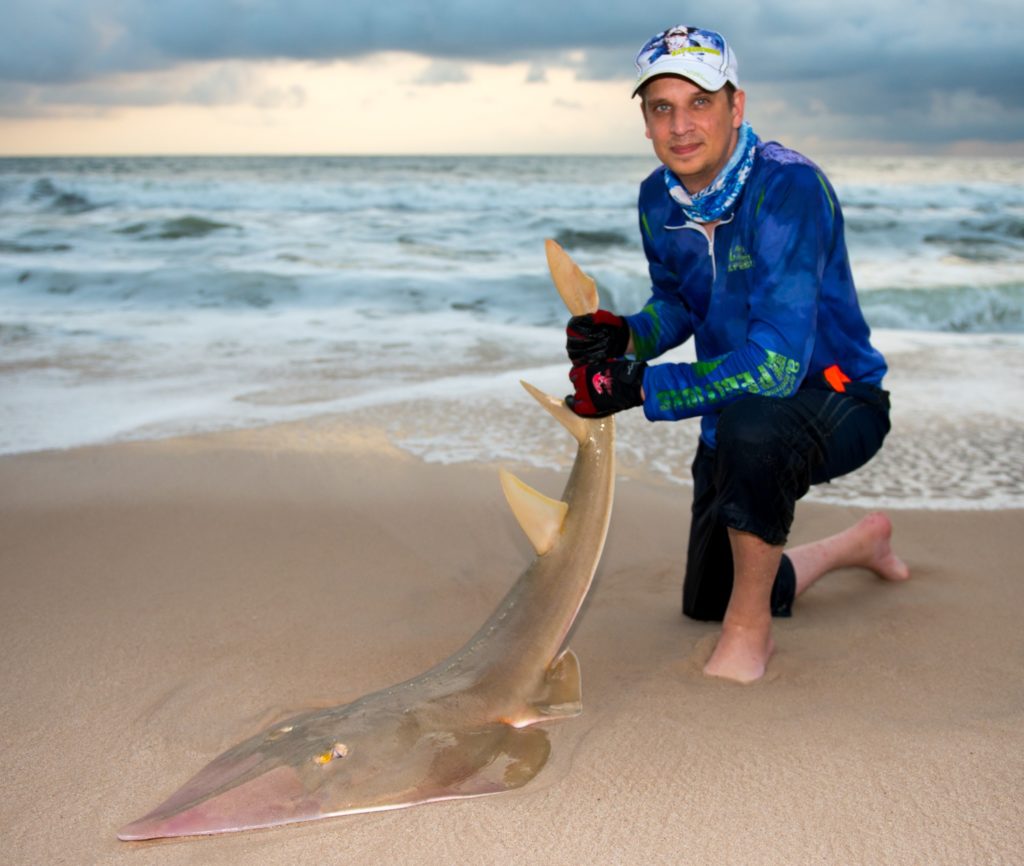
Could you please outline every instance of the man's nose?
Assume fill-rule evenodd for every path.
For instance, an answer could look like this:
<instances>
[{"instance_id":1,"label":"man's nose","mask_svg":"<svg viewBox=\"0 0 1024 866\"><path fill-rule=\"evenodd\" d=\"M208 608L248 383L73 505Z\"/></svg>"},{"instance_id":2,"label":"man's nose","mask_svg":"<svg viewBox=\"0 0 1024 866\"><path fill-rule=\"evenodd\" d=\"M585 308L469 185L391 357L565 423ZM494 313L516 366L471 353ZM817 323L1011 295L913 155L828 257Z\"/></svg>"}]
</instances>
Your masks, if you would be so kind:
<instances>
[{"instance_id":1,"label":"man's nose","mask_svg":"<svg viewBox=\"0 0 1024 866\"><path fill-rule=\"evenodd\" d=\"M689 131L693 128L692 118L690 112L683 110L678 110L672 113L672 117L671 132L675 135L682 135Z\"/></svg>"}]
</instances>

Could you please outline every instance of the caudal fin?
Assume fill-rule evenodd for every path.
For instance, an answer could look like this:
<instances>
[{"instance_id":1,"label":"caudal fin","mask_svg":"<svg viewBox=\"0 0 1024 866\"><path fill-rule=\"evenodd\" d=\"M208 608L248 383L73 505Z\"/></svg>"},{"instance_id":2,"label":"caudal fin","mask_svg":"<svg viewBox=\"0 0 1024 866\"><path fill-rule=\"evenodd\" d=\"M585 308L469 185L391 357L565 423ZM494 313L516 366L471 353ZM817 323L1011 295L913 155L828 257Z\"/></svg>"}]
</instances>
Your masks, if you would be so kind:
<instances>
[{"instance_id":1,"label":"caudal fin","mask_svg":"<svg viewBox=\"0 0 1024 866\"><path fill-rule=\"evenodd\" d=\"M598 294L595 281L581 270L575 262L556 241L547 238L545 242L546 257L553 282L567 308L572 315L582 315L595 312L598 308Z\"/></svg>"}]
</instances>

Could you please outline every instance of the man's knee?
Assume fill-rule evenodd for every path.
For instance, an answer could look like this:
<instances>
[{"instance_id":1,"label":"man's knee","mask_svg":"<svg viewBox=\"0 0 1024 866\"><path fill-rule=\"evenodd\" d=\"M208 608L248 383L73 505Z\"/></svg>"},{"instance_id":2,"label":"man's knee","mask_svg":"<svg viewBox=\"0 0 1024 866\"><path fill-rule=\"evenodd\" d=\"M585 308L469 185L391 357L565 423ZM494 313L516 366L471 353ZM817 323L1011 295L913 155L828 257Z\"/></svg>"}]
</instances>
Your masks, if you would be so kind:
<instances>
[{"instance_id":1,"label":"man's knee","mask_svg":"<svg viewBox=\"0 0 1024 866\"><path fill-rule=\"evenodd\" d=\"M792 523L796 501L806 493L810 484L814 447L806 432L801 431L797 415L790 411L782 398L750 397L731 405L721 415L717 429L717 441L714 476L723 518L731 527L755 534L767 543L774 545L784 543Z\"/></svg>"},{"instance_id":2,"label":"man's knee","mask_svg":"<svg viewBox=\"0 0 1024 866\"><path fill-rule=\"evenodd\" d=\"M720 416L716 430L716 449L727 464L733 467L748 466L753 470L770 471L772 466L781 466L793 444L791 435L787 431L788 418L779 399L765 397L751 396L740 400L726 408Z\"/></svg>"}]
</instances>

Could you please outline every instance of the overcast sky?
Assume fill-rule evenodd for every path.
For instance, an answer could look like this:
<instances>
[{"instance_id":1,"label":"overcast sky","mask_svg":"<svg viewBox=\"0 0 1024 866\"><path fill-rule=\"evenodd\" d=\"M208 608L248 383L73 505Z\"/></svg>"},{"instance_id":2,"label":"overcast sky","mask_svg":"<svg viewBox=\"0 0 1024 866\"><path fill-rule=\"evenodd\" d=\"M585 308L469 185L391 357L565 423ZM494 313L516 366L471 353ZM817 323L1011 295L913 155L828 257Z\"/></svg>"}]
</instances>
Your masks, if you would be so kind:
<instances>
[{"instance_id":1,"label":"overcast sky","mask_svg":"<svg viewBox=\"0 0 1024 866\"><path fill-rule=\"evenodd\" d=\"M276 153L646 152L640 113L629 97L634 54L650 35L675 24L693 24L721 30L736 51L750 119L759 134L819 153L1024 153L1024 2L1020 0L855 0L763 0L724 0L696 6L663 0L388 0L0 0L0 153Z\"/></svg>"}]
</instances>

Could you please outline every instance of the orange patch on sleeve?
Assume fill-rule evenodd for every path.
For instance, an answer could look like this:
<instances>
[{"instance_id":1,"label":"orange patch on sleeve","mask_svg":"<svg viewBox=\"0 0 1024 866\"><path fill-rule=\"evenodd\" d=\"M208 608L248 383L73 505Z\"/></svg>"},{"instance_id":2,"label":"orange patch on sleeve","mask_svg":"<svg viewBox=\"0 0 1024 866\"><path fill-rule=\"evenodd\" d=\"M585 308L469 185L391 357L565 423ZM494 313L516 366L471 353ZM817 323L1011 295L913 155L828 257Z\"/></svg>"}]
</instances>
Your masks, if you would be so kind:
<instances>
[{"instance_id":1,"label":"orange patch on sleeve","mask_svg":"<svg viewBox=\"0 0 1024 866\"><path fill-rule=\"evenodd\" d=\"M834 365L824 370L824 376L829 385L836 391L841 393L845 393L845 384L852 380L842 371L838 365Z\"/></svg>"}]
</instances>

